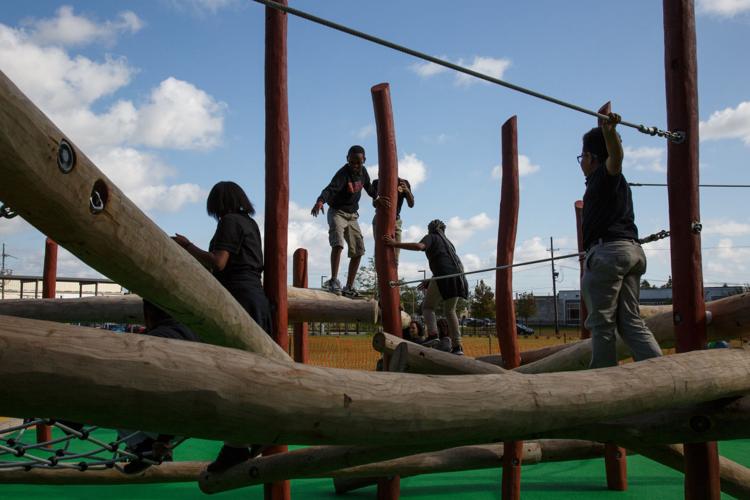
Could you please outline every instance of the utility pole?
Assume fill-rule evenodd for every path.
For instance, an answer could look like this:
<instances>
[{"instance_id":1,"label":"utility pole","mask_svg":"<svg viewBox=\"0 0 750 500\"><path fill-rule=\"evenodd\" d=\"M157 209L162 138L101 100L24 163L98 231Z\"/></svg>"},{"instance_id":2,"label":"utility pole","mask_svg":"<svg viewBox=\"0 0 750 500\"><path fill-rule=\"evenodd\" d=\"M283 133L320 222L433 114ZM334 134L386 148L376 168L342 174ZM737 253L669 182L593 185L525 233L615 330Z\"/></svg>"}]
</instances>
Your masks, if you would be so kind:
<instances>
[{"instance_id":1,"label":"utility pole","mask_svg":"<svg viewBox=\"0 0 750 500\"><path fill-rule=\"evenodd\" d=\"M12 274L12 270L6 268L6 257L17 258L5 252L6 246L3 242L0 264L0 299L5 299L5 277Z\"/></svg>"},{"instance_id":2,"label":"utility pole","mask_svg":"<svg viewBox=\"0 0 750 500\"><path fill-rule=\"evenodd\" d=\"M555 335L559 336L558 306L557 294L556 289L556 280L559 274L555 269L554 252L553 239L554 238L550 237L550 246L549 250L551 254L551 268L552 278L553 294L554 316L554 323Z\"/></svg>"}]
</instances>

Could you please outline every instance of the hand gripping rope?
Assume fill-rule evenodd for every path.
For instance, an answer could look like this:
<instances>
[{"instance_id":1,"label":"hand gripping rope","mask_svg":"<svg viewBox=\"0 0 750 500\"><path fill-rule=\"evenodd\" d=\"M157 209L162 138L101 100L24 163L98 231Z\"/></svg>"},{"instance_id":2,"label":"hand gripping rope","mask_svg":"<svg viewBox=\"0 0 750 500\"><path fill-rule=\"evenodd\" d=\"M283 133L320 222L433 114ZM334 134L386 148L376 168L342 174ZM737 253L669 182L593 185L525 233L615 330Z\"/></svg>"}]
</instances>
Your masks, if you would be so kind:
<instances>
[{"instance_id":1,"label":"hand gripping rope","mask_svg":"<svg viewBox=\"0 0 750 500\"><path fill-rule=\"evenodd\" d=\"M303 11L280 4L270 0L253 0L266 6L313 22L392 49L418 58L486 81L498 85L586 114L590 115L602 120L609 120L609 116L514 84L429 55L348 27L313 15ZM619 124L633 128L647 135L663 137L674 143L682 143L685 139L685 132L663 130L656 127L628 122L623 120Z\"/></svg>"},{"instance_id":2,"label":"hand gripping rope","mask_svg":"<svg viewBox=\"0 0 750 500\"><path fill-rule=\"evenodd\" d=\"M425 280L421 279L408 281L388 281L391 288L398 286L416 283L421 283L425 281L433 281L462 276L487 272L495 270L499 270L525 266L576 257L581 258L587 252L578 252L569 254L548 258L522 262L513 264L509 264L461 273L457 273L430 278ZM639 239L639 243L644 244L660 240L669 237L669 231L663 230L643 238Z\"/></svg>"}]
</instances>

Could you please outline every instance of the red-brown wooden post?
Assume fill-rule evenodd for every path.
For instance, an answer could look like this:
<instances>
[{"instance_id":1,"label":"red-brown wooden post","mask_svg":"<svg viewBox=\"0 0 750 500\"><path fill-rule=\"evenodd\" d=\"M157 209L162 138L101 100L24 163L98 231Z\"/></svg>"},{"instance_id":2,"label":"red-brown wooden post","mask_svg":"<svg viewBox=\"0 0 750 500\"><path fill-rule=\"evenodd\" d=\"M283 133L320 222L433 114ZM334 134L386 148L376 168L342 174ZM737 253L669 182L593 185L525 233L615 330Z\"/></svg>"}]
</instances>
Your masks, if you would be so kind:
<instances>
[{"instance_id":1,"label":"red-brown wooden post","mask_svg":"<svg viewBox=\"0 0 750 500\"><path fill-rule=\"evenodd\" d=\"M265 247L264 288L269 299L275 306L273 313L273 338L286 352L289 348L287 302L287 260L289 188L289 133L287 79L287 15L273 8L266 8L265 69L265 105L266 109L265 132L265 208L264 241ZM290 498L290 484L288 480L264 485L265 498L271 500L286 500ZM287 451L287 446L283 445L268 450L265 454L273 454ZM287 0L279 0L280 4L287 5Z\"/></svg>"},{"instance_id":2,"label":"red-brown wooden post","mask_svg":"<svg viewBox=\"0 0 750 500\"><path fill-rule=\"evenodd\" d=\"M705 348L707 340L701 259L699 184L699 142L696 44L694 0L663 0L664 24L667 121L669 130L685 132L683 143L668 142L667 174L671 247L671 264L673 284L673 317L677 342L677 353ZM720 499L718 453L716 443L685 444L685 499Z\"/></svg>"},{"instance_id":3,"label":"red-brown wooden post","mask_svg":"<svg viewBox=\"0 0 750 500\"><path fill-rule=\"evenodd\" d=\"M42 294L43 298L55 298L56 292L57 269L58 253L58 247L57 243L49 238L46 238L43 271L43 279ZM38 443L51 441L51 426L39 425L36 428L36 438Z\"/></svg>"},{"instance_id":4,"label":"red-brown wooden post","mask_svg":"<svg viewBox=\"0 0 750 500\"><path fill-rule=\"evenodd\" d=\"M394 248L386 245L381 237L386 234L395 236L398 166L395 133L389 87L386 82L371 87L377 133L378 151L378 196L388 196L392 202L390 208L380 208L376 209L375 242L376 268L380 298L380 304L384 331L401 337L400 291L398 287L390 287L389 282L398 280ZM400 495L400 478L396 476L389 478L381 478L378 482L378 500L397 500ZM388 368L388 360L384 359L384 369Z\"/></svg>"},{"instance_id":5,"label":"red-brown wooden post","mask_svg":"<svg viewBox=\"0 0 750 500\"><path fill-rule=\"evenodd\" d=\"M517 231L519 204L519 183L517 137L517 117L513 116L502 125L502 168L501 195L498 232L496 266L512 264ZM517 339L516 320L513 297L512 268L496 269L496 329L504 367L509 370L520 366L520 350ZM516 500L520 498L521 471L521 463L523 455L523 441L518 441L504 442L502 482L502 500Z\"/></svg>"},{"instance_id":6,"label":"red-brown wooden post","mask_svg":"<svg viewBox=\"0 0 750 500\"><path fill-rule=\"evenodd\" d=\"M627 452L625 448L619 447L612 443L606 443L604 457L606 474L608 489L618 491L623 491L627 489ZM609 114L611 111L611 102L609 101L600 107L598 112L604 114ZM603 121L601 118L596 121L601 128ZM579 243L582 244L582 233L579 238Z\"/></svg>"},{"instance_id":7,"label":"red-brown wooden post","mask_svg":"<svg viewBox=\"0 0 750 500\"><path fill-rule=\"evenodd\" d=\"M309 358L308 341L308 326L307 322L303 322L294 324L294 361L301 363L307 363ZM306 249L302 248L297 248L293 255L293 286L301 288L308 288L308 272L307 259L308 253Z\"/></svg>"}]
</instances>

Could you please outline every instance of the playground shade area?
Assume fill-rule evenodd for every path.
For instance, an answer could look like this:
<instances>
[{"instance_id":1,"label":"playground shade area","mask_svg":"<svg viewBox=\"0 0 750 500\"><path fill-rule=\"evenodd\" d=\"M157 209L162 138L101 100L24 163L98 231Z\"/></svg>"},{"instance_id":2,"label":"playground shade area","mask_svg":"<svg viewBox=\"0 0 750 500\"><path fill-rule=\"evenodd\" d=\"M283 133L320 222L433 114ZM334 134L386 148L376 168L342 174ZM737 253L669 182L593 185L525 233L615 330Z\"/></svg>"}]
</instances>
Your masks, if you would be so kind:
<instances>
[{"instance_id":1,"label":"playground shade area","mask_svg":"<svg viewBox=\"0 0 750 500\"><path fill-rule=\"evenodd\" d=\"M569 499L575 496L576 500L611 498L624 499L684 499L682 474L642 457L632 455L628 460L628 491L620 492L607 490L603 459L598 459L541 464L525 467L522 474L522 494L524 499ZM5 500L62 499L90 500L105 498L109 500L154 499L193 499L206 498L195 483L101 486L37 486L16 484L0 485L0 497ZM500 482L501 468L419 476L401 479L401 494L403 498L416 499L446 498L468 500L500 499ZM292 480L292 498L308 500L336 498L331 479ZM212 460L221 446L220 442L190 439L175 449L175 460ZM720 453L744 465L750 465L750 440L720 442ZM216 499L263 499L263 487L256 486L215 495ZM340 498L356 499L373 498L376 488L372 486L348 493ZM106 441L114 436L112 431L97 431L99 437Z\"/></svg>"}]
</instances>

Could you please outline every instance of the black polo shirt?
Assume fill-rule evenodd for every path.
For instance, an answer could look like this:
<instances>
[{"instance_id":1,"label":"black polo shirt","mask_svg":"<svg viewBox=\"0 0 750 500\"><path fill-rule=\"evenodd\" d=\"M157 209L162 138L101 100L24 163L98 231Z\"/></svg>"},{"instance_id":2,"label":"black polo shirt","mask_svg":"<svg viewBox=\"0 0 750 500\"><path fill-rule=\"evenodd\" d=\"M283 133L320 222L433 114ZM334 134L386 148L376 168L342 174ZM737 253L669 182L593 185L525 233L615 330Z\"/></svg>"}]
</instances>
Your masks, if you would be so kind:
<instances>
[{"instance_id":1,"label":"black polo shirt","mask_svg":"<svg viewBox=\"0 0 750 500\"><path fill-rule=\"evenodd\" d=\"M587 249L601 238L605 240L628 239L638 240L638 231L634 221L634 214L631 189L622 173L613 176L608 174L606 166L602 164L590 175L586 179L586 189L584 197L582 224L584 248Z\"/></svg>"}]
</instances>

